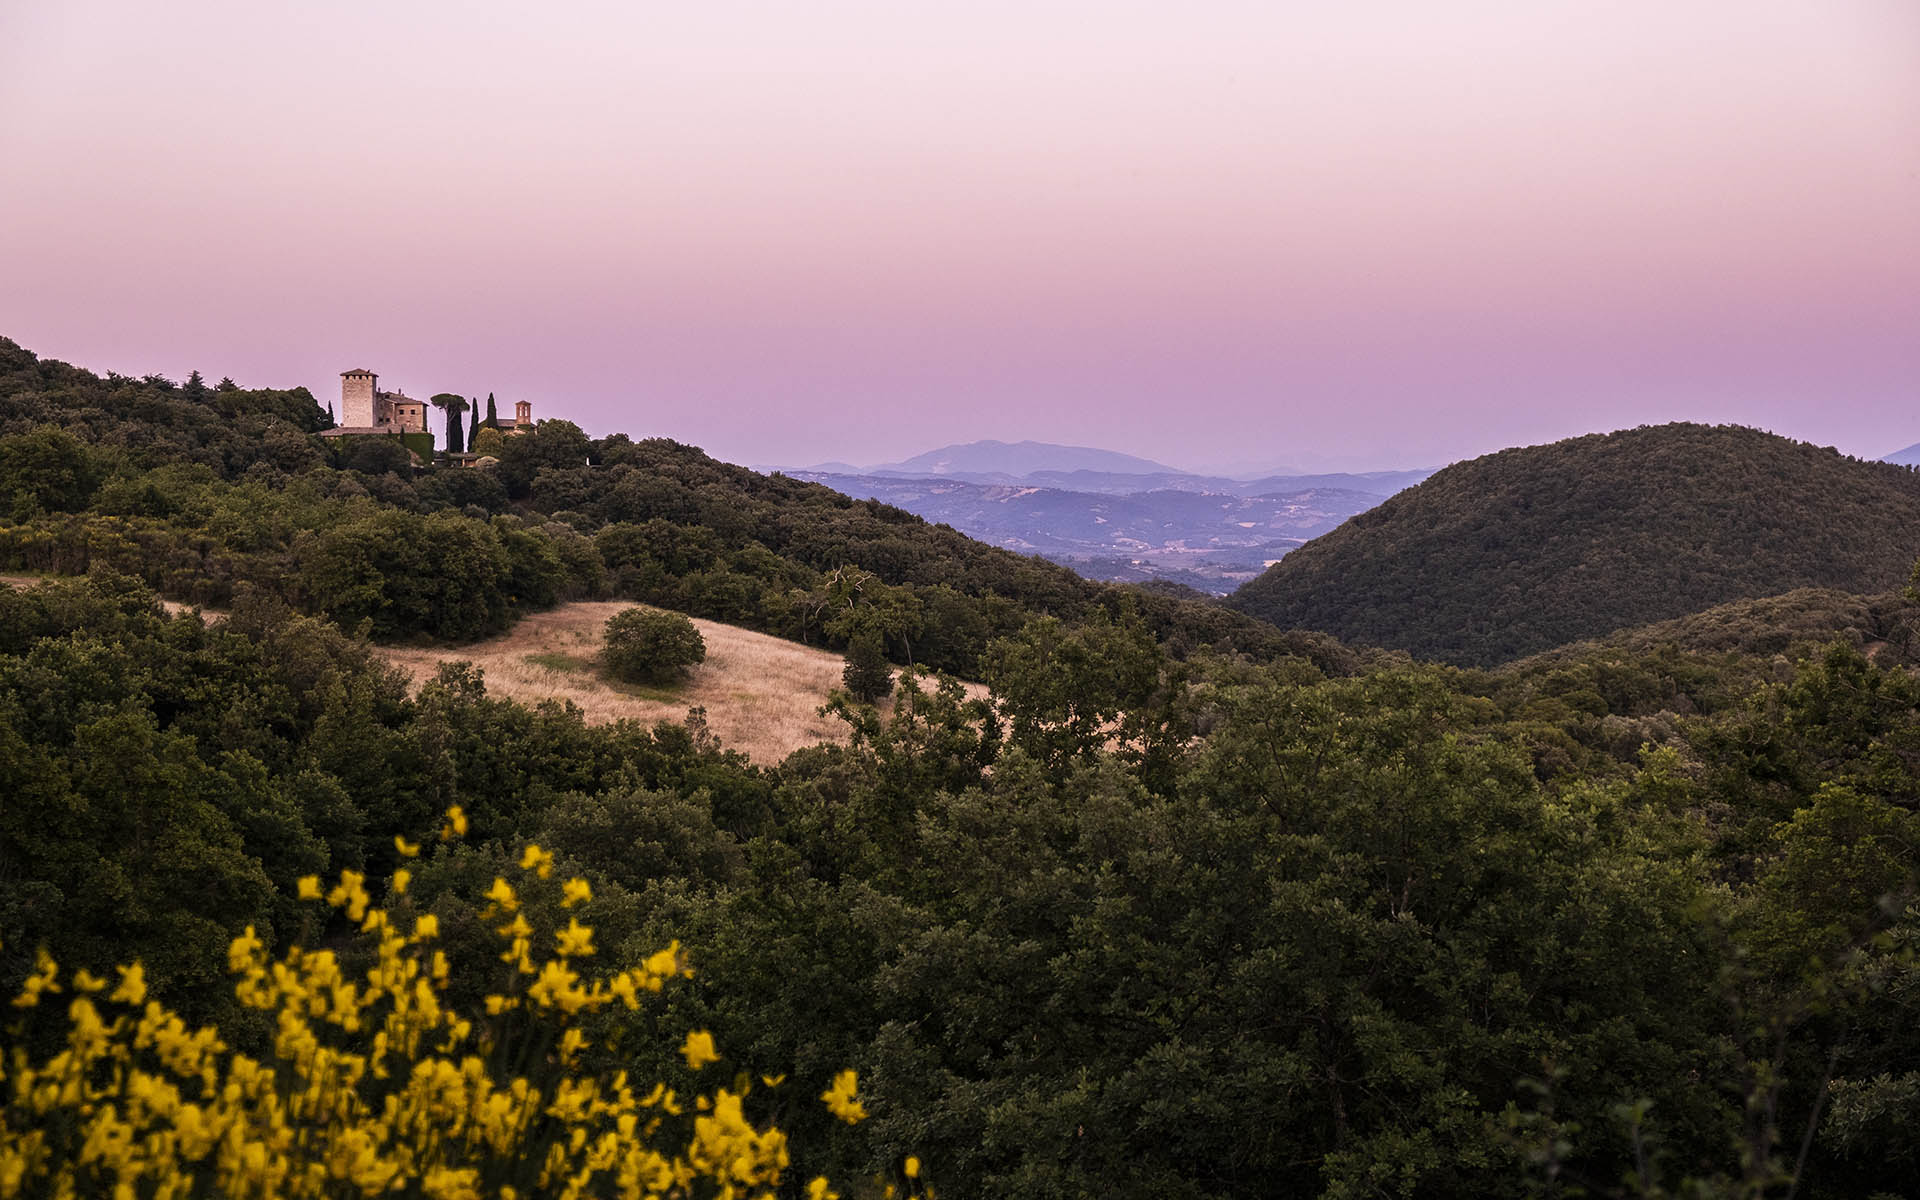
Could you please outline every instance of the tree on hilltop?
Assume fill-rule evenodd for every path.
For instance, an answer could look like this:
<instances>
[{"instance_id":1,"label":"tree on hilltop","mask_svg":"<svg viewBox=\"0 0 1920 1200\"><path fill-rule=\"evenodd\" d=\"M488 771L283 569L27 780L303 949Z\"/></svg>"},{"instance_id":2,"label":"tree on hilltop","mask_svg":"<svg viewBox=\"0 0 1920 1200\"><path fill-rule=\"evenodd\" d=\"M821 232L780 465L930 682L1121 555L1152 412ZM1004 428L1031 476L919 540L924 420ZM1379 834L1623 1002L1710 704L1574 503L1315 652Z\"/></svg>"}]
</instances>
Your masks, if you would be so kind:
<instances>
[{"instance_id":1,"label":"tree on hilltop","mask_svg":"<svg viewBox=\"0 0 1920 1200\"><path fill-rule=\"evenodd\" d=\"M464 397L451 393L440 393L431 397L429 403L446 414L446 448L449 453L461 453L465 447L462 437L462 414L470 407L470 402Z\"/></svg>"}]
</instances>

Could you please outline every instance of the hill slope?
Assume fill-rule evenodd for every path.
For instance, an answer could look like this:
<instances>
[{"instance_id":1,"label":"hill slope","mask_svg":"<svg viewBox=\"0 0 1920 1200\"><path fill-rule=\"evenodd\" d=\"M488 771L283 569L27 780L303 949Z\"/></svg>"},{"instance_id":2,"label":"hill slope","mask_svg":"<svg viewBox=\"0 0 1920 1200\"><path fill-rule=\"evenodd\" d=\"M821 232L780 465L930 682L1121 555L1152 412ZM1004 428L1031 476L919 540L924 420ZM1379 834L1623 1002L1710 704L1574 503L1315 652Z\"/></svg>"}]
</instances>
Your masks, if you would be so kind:
<instances>
[{"instance_id":1,"label":"hill slope","mask_svg":"<svg viewBox=\"0 0 1920 1200\"><path fill-rule=\"evenodd\" d=\"M1183 651L1205 644L1263 659L1295 652L1345 662L1351 657L1325 639L1290 638L1262 622L1213 604L1093 583L1060 566L986 545L886 504L855 501L816 484L758 474L665 439L591 438L567 420L542 420L529 435L508 439L493 469L411 468L405 451L384 438L319 439L326 415L303 388L283 392L90 374L0 339L0 571L84 574L99 566L135 576L174 599L225 608L242 585L353 629L366 620L375 640L464 642L501 632L516 618L561 601L614 598L639 601L838 650L871 625L895 656L971 678L989 644L1043 613L1075 624L1097 610L1137 606L1156 635Z\"/></svg>"},{"instance_id":2,"label":"hill slope","mask_svg":"<svg viewBox=\"0 0 1920 1200\"><path fill-rule=\"evenodd\" d=\"M1813 586L1874 593L1902 584L1920 548L1920 475L1747 428L1673 424L1505 451L1453 466L1305 546L1235 593L1232 605L1286 627L1301 627L1462 664L1491 664L1621 628L1676 617L1723 602Z\"/></svg>"}]
</instances>

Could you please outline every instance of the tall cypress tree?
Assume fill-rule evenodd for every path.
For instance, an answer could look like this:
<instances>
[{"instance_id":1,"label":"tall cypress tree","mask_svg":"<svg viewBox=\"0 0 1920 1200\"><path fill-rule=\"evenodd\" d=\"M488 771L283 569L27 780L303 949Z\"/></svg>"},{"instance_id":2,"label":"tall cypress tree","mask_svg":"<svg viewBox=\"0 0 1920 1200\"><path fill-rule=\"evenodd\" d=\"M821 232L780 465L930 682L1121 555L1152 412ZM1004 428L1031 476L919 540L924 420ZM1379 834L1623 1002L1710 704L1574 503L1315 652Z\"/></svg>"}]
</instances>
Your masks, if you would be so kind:
<instances>
[{"instance_id":1,"label":"tall cypress tree","mask_svg":"<svg viewBox=\"0 0 1920 1200\"><path fill-rule=\"evenodd\" d=\"M489 428L498 428L498 419L496 403L494 395L490 392L487 398L487 411L484 425Z\"/></svg>"},{"instance_id":2,"label":"tall cypress tree","mask_svg":"<svg viewBox=\"0 0 1920 1200\"><path fill-rule=\"evenodd\" d=\"M471 405L471 416L467 431L466 446L471 449L477 437L480 421L479 404L478 399L474 398Z\"/></svg>"}]
</instances>

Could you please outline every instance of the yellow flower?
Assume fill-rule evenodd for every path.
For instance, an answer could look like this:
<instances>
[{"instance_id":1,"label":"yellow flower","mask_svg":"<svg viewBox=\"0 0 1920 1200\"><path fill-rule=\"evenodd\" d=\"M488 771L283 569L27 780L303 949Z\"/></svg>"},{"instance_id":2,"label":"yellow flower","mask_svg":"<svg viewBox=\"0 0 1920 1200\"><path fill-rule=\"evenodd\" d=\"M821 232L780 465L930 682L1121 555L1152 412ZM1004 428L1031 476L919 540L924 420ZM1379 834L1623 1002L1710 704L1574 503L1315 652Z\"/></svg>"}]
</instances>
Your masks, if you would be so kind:
<instances>
[{"instance_id":1,"label":"yellow flower","mask_svg":"<svg viewBox=\"0 0 1920 1200\"><path fill-rule=\"evenodd\" d=\"M549 878L553 870L553 856L535 844L530 843L524 850L519 865L520 869L533 871L542 879Z\"/></svg>"},{"instance_id":2,"label":"yellow flower","mask_svg":"<svg viewBox=\"0 0 1920 1200\"><path fill-rule=\"evenodd\" d=\"M346 909L349 920L359 922L364 917L370 898L364 887L365 877L363 872L343 870L340 876L340 883L327 894L326 901L332 906Z\"/></svg>"},{"instance_id":3,"label":"yellow flower","mask_svg":"<svg viewBox=\"0 0 1920 1200\"><path fill-rule=\"evenodd\" d=\"M828 1179L824 1176L817 1176L810 1182L807 1193L808 1200L839 1200L839 1193L830 1190Z\"/></svg>"},{"instance_id":4,"label":"yellow flower","mask_svg":"<svg viewBox=\"0 0 1920 1200\"><path fill-rule=\"evenodd\" d=\"M836 1075L831 1086L820 1097L834 1115L848 1124L855 1124L866 1118L868 1114L856 1095L857 1077L855 1070L846 1069Z\"/></svg>"},{"instance_id":5,"label":"yellow flower","mask_svg":"<svg viewBox=\"0 0 1920 1200\"><path fill-rule=\"evenodd\" d=\"M643 969L646 973L659 979L669 978L674 975L683 973L690 977L692 972L684 967L680 946L677 939L670 943L669 947L654 953L643 963ZM659 990L657 984L649 990Z\"/></svg>"},{"instance_id":6,"label":"yellow flower","mask_svg":"<svg viewBox=\"0 0 1920 1200\"><path fill-rule=\"evenodd\" d=\"M592 929L580 925L577 919L570 919L568 927L556 934L557 951L561 957L584 956L594 955L596 949L591 945Z\"/></svg>"},{"instance_id":7,"label":"yellow flower","mask_svg":"<svg viewBox=\"0 0 1920 1200\"><path fill-rule=\"evenodd\" d=\"M245 971L254 964L255 959L263 949L263 943L256 935L254 925L248 924L242 936L233 939L229 948L229 970L236 974Z\"/></svg>"},{"instance_id":8,"label":"yellow flower","mask_svg":"<svg viewBox=\"0 0 1920 1200\"><path fill-rule=\"evenodd\" d=\"M464 837L468 829L468 819L460 805L451 805L446 812L447 823L442 827L439 836L442 841L449 841L456 837Z\"/></svg>"},{"instance_id":9,"label":"yellow flower","mask_svg":"<svg viewBox=\"0 0 1920 1200\"><path fill-rule=\"evenodd\" d=\"M549 960L543 965L535 982L528 987L527 996L544 1007L559 1007L570 1016L586 1005L589 998L588 993L578 987L578 975L558 960Z\"/></svg>"},{"instance_id":10,"label":"yellow flower","mask_svg":"<svg viewBox=\"0 0 1920 1200\"><path fill-rule=\"evenodd\" d=\"M299 900L318 900L323 898L319 877L315 875L308 875L300 878L297 883L297 895Z\"/></svg>"},{"instance_id":11,"label":"yellow flower","mask_svg":"<svg viewBox=\"0 0 1920 1200\"><path fill-rule=\"evenodd\" d=\"M709 1063L719 1061L720 1057L710 1033L704 1030L689 1033L681 1050L689 1069L697 1071Z\"/></svg>"},{"instance_id":12,"label":"yellow flower","mask_svg":"<svg viewBox=\"0 0 1920 1200\"><path fill-rule=\"evenodd\" d=\"M82 969L71 974L66 1045L52 1058L37 1061L23 1048L6 1054L4 1083L13 1100L0 1127L0 1195L182 1197L188 1191L237 1196L383 1195L399 1187L435 1200L610 1194L617 1175L621 1194L775 1195L790 1164L785 1133L748 1122L740 1095L725 1089L683 1103L661 1083L643 1100L625 1071L606 1077L581 1062L592 1043L571 1021L560 1020L555 1055L541 1055L523 1077L505 1076L491 1060L507 1022L477 1028L444 1002L452 966L444 952L420 943L439 934L434 914L416 915L411 938L400 936L386 909L368 907L361 876L343 872L336 908L366 908L360 943L371 951L364 970L347 971L334 951L288 948L269 959L262 936L250 926L227 947L240 1001L268 1016L259 1058L233 1051L212 1026L195 1028L148 995L141 964L122 966L110 1001L145 1007L107 1021L94 1005L108 982ZM652 989L687 970L677 943L642 966L590 984L563 957L547 961L522 998L488 994L484 1008L497 1019L512 1010L557 1009L570 1017ZM30 1007L59 989L57 963L42 950L16 1003ZM712 1036L703 1030L687 1034L681 1051L692 1071L721 1060ZM574 921L558 935L564 954L590 954L592 930ZM531 1178L519 1189L481 1190L481 1180L525 1166ZM850 1071L829 1094L860 1113ZM488 914L526 931L512 955L521 960L532 929L522 915ZM813 1200L839 1200L823 1177L803 1191ZM530 1137L530 1123L550 1120L560 1126L554 1139ZM56 1149L43 1133L49 1127L71 1131Z\"/></svg>"},{"instance_id":13,"label":"yellow flower","mask_svg":"<svg viewBox=\"0 0 1920 1200\"><path fill-rule=\"evenodd\" d=\"M408 843L403 836L396 834L393 839L396 850L404 858L413 858L418 856L420 852L420 847L418 843Z\"/></svg>"},{"instance_id":14,"label":"yellow flower","mask_svg":"<svg viewBox=\"0 0 1920 1200\"><path fill-rule=\"evenodd\" d=\"M782 1074L769 1076L764 1074L761 1077L763 1084L771 1089L780 1086L787 1077L783 1072Z\"/></svg>"},{"instance_id":15,"label":"yellow flower","mask_svg":"<svg viewBox=\"0 0 1920 1200\"><path fill-rule=\"evenodd\" d=\"M904 1172L909 1179L918 1178L921 1168L921 1163L917 1156L910 1155L905 1159Z\"/></svg>"},{"instance_id":16,"label":"yellow flower","mask_svg":"<svg viewBox=\"0 0 1920 1200\"><path fill-rule=\"evenodd\" d=\"M563 886L564 899L561 906L569 908L579 904L588 902L593 898L590 886L586 880L579 878L568 879Z\"/></svg>"},{"instance_id":17,"label":"yellow flower","mask_svg":"<svg viewBox=\"0 0 1920 1200\"><path fill-rule=\"evenodd\" d=\"M497 877L485 897L507 912L513 912L518 908L519 902L513 888L501 877Z\"/></svg>"},{"instance_id":18,"label":"yellow flower","mask_svg":"<svg viewBox=\"0 0 1920 1200\"><path fill-rule=\"evenodd\" d=\"M392 890L395 895L404 895L409 887L411 878L411 872L404 868L398 868L393 873L391 883Z\"/></svg>"},{"instance_id":19,"label":"yellow flower","mask_svg":"<svg viewBox=\"0 0 1920 1200\"><path fill-rule=\"evenodd\" d=\"M58 966L43 947L36 954L35 972L24 980L22 991L12 1001L13 1006L24 1008L37 1006L41 993L57 993L62 990L57 983Z\"/></svg>"},{"instance_id":20,"label":"yellow flower","mask_svg":"<svg viewBox=\"0 0 1920 1200\"><path fill-rule=\"evenodd\" d=\"M130 966L116 967L121 978L119 985L109 997L111 1001L119 1002L138 1007L144 1002L146 995L143 964L137 961Z\"/></svg>"}]
</instances>

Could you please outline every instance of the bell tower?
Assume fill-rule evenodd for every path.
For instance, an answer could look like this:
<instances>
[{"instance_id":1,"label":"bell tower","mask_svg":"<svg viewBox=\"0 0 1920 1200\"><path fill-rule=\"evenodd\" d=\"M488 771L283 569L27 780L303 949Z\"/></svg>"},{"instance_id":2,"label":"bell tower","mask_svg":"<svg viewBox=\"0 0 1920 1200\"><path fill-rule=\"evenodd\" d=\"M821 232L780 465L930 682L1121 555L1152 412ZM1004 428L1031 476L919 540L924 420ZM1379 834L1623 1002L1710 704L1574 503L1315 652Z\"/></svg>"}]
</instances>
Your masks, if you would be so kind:
<instances>
[{"instance_id":1,"label":"bell tower","mask_svg":"<svg viewBox=\"0 0 1920 1200\"><path fill-rule=\"evenodd\" d=\"M529 401L522 400L515 403L515 423L516 429L530 428L533 424L531 414L531 405Z\"/></svg>"}]
</instances>

